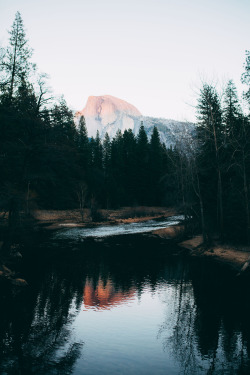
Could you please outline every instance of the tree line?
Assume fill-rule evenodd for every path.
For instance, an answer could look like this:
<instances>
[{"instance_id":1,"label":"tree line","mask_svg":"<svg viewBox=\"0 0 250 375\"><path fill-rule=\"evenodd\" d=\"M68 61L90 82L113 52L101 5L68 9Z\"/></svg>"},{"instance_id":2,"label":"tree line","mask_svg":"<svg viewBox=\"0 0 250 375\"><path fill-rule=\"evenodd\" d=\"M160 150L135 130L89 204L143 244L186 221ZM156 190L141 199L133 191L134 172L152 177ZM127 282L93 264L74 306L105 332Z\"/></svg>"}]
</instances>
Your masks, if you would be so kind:
<instances>
[{"instance_id":1,"label":"tree line","mask_svg":"<svg viewBox=\"0 0 250 375\"><path fill-rule=\"evenodd\" d=\"M231 238L250 243L250 210L249 206L250 172L250 132L249 115L244 112L233 82L229 81L222 98L214 86L204 83L200 91L197 106L197 121L196 132L192 139L188 138L179 139L175 147L167 149L161 142L156 126L149 140L142 123L137 137L129 128L122 134L119 130L113 140L106 134L105 139L101 141L98 131L95 138L89 139L84 117L81 117L77 128L74 122L74 115L63 98L56 100L51 93L46 74L39 73L36 65L32 63L32 50L28 45L21 15L17 12L10 32L9 45L1 49L0 78L0 211L9 213L8 218L10 227L19 220L20 211L30 214L32 208L57 209L79 208L82 214L85 207L90 207L94 220L98 208L116 208L123 206L148 205L178 206L182 209L193 230L202 232L205 241L210 241L212 234L216 232L221 239ZM241 80L249 87L244 96L245 103L250 106L250 52L247 52L244 72Z\"/></svg>"},{"instance_id":2,"label":"tree line","mask_svg":"<svg viewBox=\"0 0 250 375\"><path fill-rule=\"evenodd\" d=\"M164 203L165 195L163 177L166 172L168 164L168 152L160 140L159 133L156 126L149 140L143 125L142 124L136 137L130 128L123 133L119 130L115 137L111 140L106 132L105 139L101 142L98 131L96 138L88 138L84 117L80 117L78 139L78 149L80 160L80 165L83 167L82 182L80 182L80 189L84 188L86 192L89 191L92 197L89 197L93 205L95 200L103 207L108 208L124 206L143 205L160 205Z\"/></svg>"},{"instance_id":3,"label":"tree line","mask_svg":"<svg viewBox=\"0 0 250 375\"><path fill-rule=\"evenodd\" d=\"M52 95L47 80L46 74L39 73L36 65L31 62L32 50L28 45L21 15L17 12L10 33L8 48L1 49L0 80L0 167L1 174L0 185L0 208L2 212L9 211L9 221L16 222L20 211L30 213L32 207L60 209L92 207L94 213L95 207L114 208L126 205L163 205L165 197L164 180L168 163L168 152L161 142L157 128L155 128L149 140L142 123L137 137L128 129L122 134L119 130L112 141L107 135L102 142L97 131L96 138L89 139L84 117L81 118L77 129L74 122L74 115L63 98L56 100Z\"/></svg>"},{"instance_id":4,"label":"tree line","mask_svg":"<svg viewBox=\"0 0 250 375\"><path fill-rule=\"evenodd\" d=\"M179 150L179 165L183 166L179 169L183 182L183 200L186 214L197 228L203 235L204 241L209 243L215 233L222 240L233 240L250 243L250 219L249 204L250 170L250 122L249 114L244 113L236 88L232 80L229 81L221 97L214 85L204 83L200 91L197 106L197 130L196 135L191 142L185 142L186 152ZM246 56L245 71L242 76L242 82L248 85L248 90L244 95L244 101L250 106L250 55L247 51Z\"/></svg>"}]
</instances>

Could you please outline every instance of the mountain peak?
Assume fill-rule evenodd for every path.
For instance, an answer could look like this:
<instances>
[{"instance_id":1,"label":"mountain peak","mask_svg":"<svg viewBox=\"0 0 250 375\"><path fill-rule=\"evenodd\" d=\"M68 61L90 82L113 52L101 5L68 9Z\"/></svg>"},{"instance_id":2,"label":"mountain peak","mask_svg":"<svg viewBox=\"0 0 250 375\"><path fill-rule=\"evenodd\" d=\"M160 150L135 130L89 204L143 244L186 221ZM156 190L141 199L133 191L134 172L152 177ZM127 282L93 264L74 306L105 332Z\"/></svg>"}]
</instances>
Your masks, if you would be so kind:
<instances>
[{"instance_id":1,"label":"mountain peak","mask_svg":"<svg viewBox=\"0 0 250 375\"><path fill-rule=\"evenodd\" d=\"M99 132L100 138L104 139L106 132L112 139L120 129L122 133L127 129L132 129L133 133L137 136L142 120L146 132L149 138L153 131L154 126L157 126L160 136L161 142L165 143L167 147L174 145L184 137L192 137L192 133L195 129L193 124L171 120L148 117L143 117L136 107L125 101L109 95L104 95L100 96L90 96L84 109L75 114L75 121L78 126L81 115L85 117L87 129L89 137L95 137L98 130Z\"/></svg>"},{"instance_id":2,"label":"mountain peak","mask_svg":"<svg viewBox=\"0 0 250 375\"><path fill-rule=\"evenodd\" d=\"M95 136L97 129L99 132L102 137L107 132L112 137L114 136L119 127L123 131L130 128L134 129L136 120L136 124L142 115L136 107L129 103L121 99L114 97L110 95L103 95L101 96L89 96L87 103L84 109L76 113L76 119L80 118L80 116L84 116L86 120L89 136Z\"/></svg>"},{"instance_id":3,"label":"mountain peak","mask_svg":"<svg viewBox=\"0 0 250 375\"><path fill-rule=\"evenodd\" d=\"M92 116L96 114L102 117L113 112L122 112L135 117L142 116L138 109L134 106L124 100L114 97L110 95L103 95L101 96L89 96L85 108L81 111L78 112L78 114L86 116Z\"/></svg>"}]
</instances>

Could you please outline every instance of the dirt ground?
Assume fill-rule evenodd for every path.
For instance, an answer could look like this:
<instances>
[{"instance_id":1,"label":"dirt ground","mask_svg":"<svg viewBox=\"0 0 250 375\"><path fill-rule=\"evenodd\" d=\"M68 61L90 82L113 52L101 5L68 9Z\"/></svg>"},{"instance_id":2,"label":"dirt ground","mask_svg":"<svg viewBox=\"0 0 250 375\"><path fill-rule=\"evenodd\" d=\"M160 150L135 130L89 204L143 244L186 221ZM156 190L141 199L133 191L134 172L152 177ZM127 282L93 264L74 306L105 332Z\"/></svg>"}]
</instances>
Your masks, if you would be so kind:
<instances>
[{"instance_id":1,"label":"dirt ground","mask_svg":"<svg viewBox=\"0 0 250 375\"><path fill-rule=\"evenodd\" d=\"M236 270L241 273L245 271L245 269L249 268L250 258L250 246L243 246L245 247L231 245L227 244L223 244L223 245L216 243L211 247L207 249L202 246L202 236L200 235L191 239L184 241L179 244L180 246L189 250L191 256L196 256L213 258L215 260L223 263L228 265Z\"/></svg>"},{"instance_id":2,"label":"dirt ground","mask_svg":"<svg viewBox=\"0 0 250 375\"><path fill-rule=\"evenodd\" d=\"M157 230L153 231L154 236L155 235L157 235L161 238L166 239L176 239L181 238L184 232L184 226L180 225L176 225L170 227Z\"/></svg>"}]
</instances>

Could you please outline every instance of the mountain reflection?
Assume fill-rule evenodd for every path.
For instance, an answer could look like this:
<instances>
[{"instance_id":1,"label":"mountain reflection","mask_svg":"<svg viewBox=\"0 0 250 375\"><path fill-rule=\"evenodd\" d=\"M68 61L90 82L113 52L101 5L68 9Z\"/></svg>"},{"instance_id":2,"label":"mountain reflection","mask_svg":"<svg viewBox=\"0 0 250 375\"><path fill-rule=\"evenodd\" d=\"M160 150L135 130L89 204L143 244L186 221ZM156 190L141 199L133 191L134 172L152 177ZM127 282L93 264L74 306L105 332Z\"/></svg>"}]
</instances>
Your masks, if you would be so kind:
<instances>
[{"instance_id":1,"label":"mountain reflection","mask_svg":"<svg viewBox=\"0 0 250 375\"><path fill-rule=\"evenodd\" d=\"M197 261L173 256L175 251L174 247L166 253L166 245L156 247L147 237L140 237L137 243L130 244L129 240L125 239L118 245L110 240L110 247L106 247L104 252L102 243L77 244L73 252L68 245L61 257L50 263L45 260L40 266L40 271L34 270L30 273L28 281L31 287L23 291L0 289L1 306L0 313L0 374L40 375L97 373L102 374L129 373L162 374L164 369L169 373L192 375L199 374L250 374L250 301L247 282L246 286L217 267ZM102 312L96 315L96 310Z\"/></svg>"},{"instance_id":2,"label":"mountain reflection","mask_svg":"<svg viewBox=\"0 0 250 375\"><path fill-rule=\"evenodd\" d=\"M95 307L102 310L109 309L116 306L127 302L135 297L136 290L131 288L127 291L124 291L120 288L115 288L113 282L109 277L105 282L100 277L96 286L94 286L93 279L87 278L85 284L83 294L83 299L84 305L86 309L90 308Z\"/></svg>"}]
</instances>

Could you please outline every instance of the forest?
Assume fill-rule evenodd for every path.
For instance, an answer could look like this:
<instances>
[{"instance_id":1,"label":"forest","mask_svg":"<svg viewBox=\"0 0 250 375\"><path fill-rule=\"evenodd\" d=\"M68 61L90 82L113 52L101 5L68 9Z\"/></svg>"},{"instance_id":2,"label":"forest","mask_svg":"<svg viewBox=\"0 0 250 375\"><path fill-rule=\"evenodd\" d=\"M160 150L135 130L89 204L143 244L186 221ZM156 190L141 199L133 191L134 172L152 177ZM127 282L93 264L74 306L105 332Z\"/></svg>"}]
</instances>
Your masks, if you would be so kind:
<instances>
[{"instance_id":1,"label":"forest","mask_svg":"<svg viewBox=\"0 0 250 375\"><path fill-rule=\"evenodd\" d=\"M247 50L242 80L246 87L244 98L240 101L233 80L229 81L222 94L218 92L215 85L203 82L197 102L197 115L196 132L192 139L181 139L174 148L167 149L161 142L156 126L149 140L142 123L137 137L131 130L119 131L114 139L110 139L107 133L103 142L97 131L96 138L89 138L84 117L81 117L79 127L75 125L73 112L62 97L58 99L54 98L49 85L47 75L39 72L32 60L32 50L29 46L20 12L17 12L9 34L9 45L0 51L0 221L8 215L8 226L11 234L23 218L32 216L32 212L37 209L78 209L82 211L86 207L90 208L93 222L98 220L98 208L118 208L124 206L162 206L175 207L184 213L189 226L193 233L202 232L204 241L209 242L215 232L222 241L229 240L250 244L250 210L249 206L250 172L250 120L249 116L250 94L250 52Z\"/></svg>"}]
</instances>

